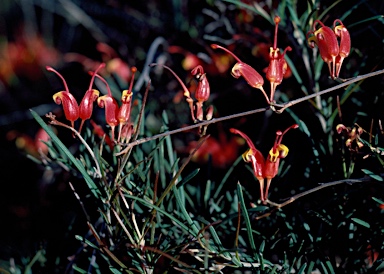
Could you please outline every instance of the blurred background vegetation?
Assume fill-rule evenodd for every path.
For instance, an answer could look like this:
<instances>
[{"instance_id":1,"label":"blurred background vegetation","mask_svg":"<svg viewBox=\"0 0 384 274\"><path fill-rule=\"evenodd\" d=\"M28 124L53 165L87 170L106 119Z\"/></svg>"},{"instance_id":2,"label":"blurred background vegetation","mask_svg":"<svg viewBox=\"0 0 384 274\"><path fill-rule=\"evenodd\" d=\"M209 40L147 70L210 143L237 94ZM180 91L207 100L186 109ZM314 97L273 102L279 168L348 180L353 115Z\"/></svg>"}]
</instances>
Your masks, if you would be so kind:
<instances>
[{"instance_id":1,"label":"blurred background vegetation","mask_svg":"<svg viewBox=\"0 0 384 274\"><path fill-rule=\"evenodd\" d=\"M1 230L0 237L0 266L5 269L14 260L15 264L27 266L39 251L44 250L39 263L33 264L33 273L71 273L68 260L78 251L80 243L74 235L85 235L88 230L82 210L67 183L71 175L58 166L48 171L26 156L37 155L36 139L40 128L29 112L30 108L42 116L51 111L64 121L62 109L52 101L52 95L62 89L62 83L44 70L46 65L52 66L62 73L75 97L80 99L88 88L90 77L87 71L94 70L102 61L108 65L106 75L115 93L128 87L130 66L136 66L141 75L146 68L151 46L159 42L152 61L164 60L184 81L192 85L190 71L196 64L204 65L211 87L210 104L215 106L215 118L266 106L262 94L229 75L233 60L221 52L215 52L209 47L212 42L231 48L243 61L262 72L268 65L268 52L273 40L273 15L278 14L282 19L279 30L279 48L290 46L294 49L288 53L290 73L278 88L276 101L283 103L333 86L338 83L328 78L327 68L305 41L305 34L310 30L312 21L319 18L329 27L339 17L351 33L352 52L344 62L340 77L345 79L384 68L384 2L375 0L349 1L221 1L205 0L127 1L25 0L13 1L5 0L0 3L0 163L1 170L0 207ZM247 205L258 200L257 183L245 163L237 161L246 148L229 133L229 128L235 127L247 133L265 156L274 142L275 131L299 122L300 129L284 137L284 142L290 149L290 155L282 162L280 177L275 179L271 191L271 200L278 201L327 182L371 175L371 180L353 184L344 184L322 190L299 200L277 212L275 218L265 218L255 223L259 237L258 246L263 239L268 243L263 256L275 263L282 263L287 256L292 264L293 258L317 262L316 267L321 269L321 262L329 262L333 267L325 266L320 272L354 273L377 273L384 265L383 181L379 179L384 171L380 156L372 152L369 146L382 147L383 131L381 124L383 117L384 84L382 75L357 83L345 89L296 105L280 115L270 112L248 116L209 126L214 149L200 152L186 168L186 173L201 169L188 183L203 191L207 182L220 183L231 165L233 170L225 180L224 192L235 193L238 180L244 186ZM150 74L152 85L148 99L145 125L149 134L157 134L163 126L162 115L164 110L169 118L168 129L176 129L190 123L188 106L184 101L179 83L169 73L152 70ZM347 138L337 134L335 128L340 123L352 128L356 123L364 129L365 148L349 150L344 143ZM180 157L186 157L198 138L196 133L172 135L173 144ZM193 215L205 220L211 220L203 195L194 202ZM58 129L60 138L69 148L77 147L69 131ZM96 122L104 122L103 113L101 109L94 114ZM233 239L227 238L224 246L233 244ZM146 85L138 83L135 87L136 92Z\"/></svg>"}]
</instances>

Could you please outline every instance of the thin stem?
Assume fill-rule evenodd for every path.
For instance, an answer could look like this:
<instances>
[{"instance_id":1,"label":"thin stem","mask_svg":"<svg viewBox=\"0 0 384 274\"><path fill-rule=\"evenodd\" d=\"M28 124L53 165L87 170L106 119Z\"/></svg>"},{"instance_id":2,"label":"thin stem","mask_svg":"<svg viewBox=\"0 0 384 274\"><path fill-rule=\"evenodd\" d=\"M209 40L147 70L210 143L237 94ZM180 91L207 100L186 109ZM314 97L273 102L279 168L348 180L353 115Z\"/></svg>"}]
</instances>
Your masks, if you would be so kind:
<instances>
[{"instance_id":1,"label":"thin stem","mask_svg":"<svg viewBox=\"0 0 384 274\"><path fill-rule=\"evenodd\" d=\"M370 77L376 76L384 73L384 69L382 69L374 72L359 76L356 77L346 81L345 82L338 85L319 92L305 96L301 98L294 100L284 104L274 104L274 107L280 107L280 109L275 111L278 113L281 113L287 108L302 102L327 93L337 90L341 88L349 85L356 82L366 79Z\"/></svg>"},{"instance_id":2,"label":"thin stem","mask_svg":"<svg viewBox=\"0 0 384 274\"><path fill-rule=\"evenodd\" d=\"M230 115L218 118L215 118L211 120L203 121L193 125L166 132L149 137L143 138L135 141L128 144L126 148L120 152L115 155L117 156L126 153L131 147L166 136L186 131L216 123L232 119L250 115L266 111L271 108L272 109L277 113L282 113L285 109L297 104L313 98L339 89L359 81L382 74L384 73L384 69L373 72L359 76L346 81L338 85L316 93L308 95L298 99L289 102L284 104L274 104L270 107L267 107L244 112ZM274 110L276 106L281 109Z\"/></svg>"},{"instance_id":3,"label":"thin stem","mask_svg":"<svg viewBox=\"0 0 384 274\"><path fill-rule=\"evenodd\" d=\"M84 145L93 159L95 163L96 167L96 172L98 176L98 178L101 178L101 172L99 164L96 158L94 153L87 143L82 137L79 133L79 132L74 129L74 128L67 125L56 120L55 116L51 113L45 116L52 120L51 121L50 123L54 125L61 126L62 126L69 129L73 132L73 134L77 136L79 139Z\"/></svg>"},{"instance_id":4,"label":"thin stem","mask_svg":"<svg viewBox=\"0 0 384 274\"><path fill-rule=\"evenodd\" d=\"M231 115L218 118L213 118L215 119L203 121L199 123L185 127L174 130L164 132L153 136L140 139L133 142L129 143L125 149L115 155L117 156L126 153L131 147L147 142L161 138L170 135L186 131L208 125L224 121L253 114L261 112L264 112L270 108L269 107L263 108L262 108Z\"/></svg>"},{"instance_id":5,"label":"thin stem","mask_svg":"<svg viewBox=\"0 0 384 274\"><path fill-rule=\"evenodd\" d=\"M284 202L279 204L271 201L268 199L266 199L266 203L267 203L275 207L271 211L255 218L258 219L256 220L266 217L270 216L272 213L281 208L293 202L302 197L322 189L328 187L338 185L344 183L352 184L354 183L358 183L370 180L370 178L362 178L360 179L347 179L320 184L319 186L313 188L306 191L300 193L289 198Z\"/></svg>"}]
</instances>

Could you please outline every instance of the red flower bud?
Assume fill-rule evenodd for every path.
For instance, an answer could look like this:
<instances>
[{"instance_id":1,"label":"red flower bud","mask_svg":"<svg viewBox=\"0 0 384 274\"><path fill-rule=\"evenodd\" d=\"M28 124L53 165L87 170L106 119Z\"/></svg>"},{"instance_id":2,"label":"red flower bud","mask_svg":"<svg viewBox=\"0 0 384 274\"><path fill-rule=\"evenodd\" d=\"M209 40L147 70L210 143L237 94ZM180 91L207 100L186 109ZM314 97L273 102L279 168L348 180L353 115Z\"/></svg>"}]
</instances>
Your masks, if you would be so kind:
<instances>
[{"instance_id":1,"label":"red flower bud","mask_svg":"<svg viewBox=\"0 0 384 274\"><path fill-rule=\"evenodd\" d=\"M63 91L58 92L53 95L53 99L55 103L59 105L62 104L63 106L64 113L67 120L71 122L71 126L74 127L74 123L79 117L79 107L76 100L72 94L70 93L66 82L62 75L56 71L56 70L51 67L47 66L46 69L55 73L61 78L64 84L65 90Z\"/></svg>"},{"instance_id":2,"label":"red flower bud","mask_svg":"<svg viewBox=\"0 0 384 274\"><path fill-rule=\"evenodd\" d=\"M191 72L192 75L196 75L196 77L198 81L198 85L195 92L195 96L196 100L202 103L208 100L210 95L210 88L209 83L204 72L204 70L202 66L198 64Z\"/></svg>"},{"instance_id":3,"label":"red flower bud","mask_svg":"<svg viewBox=\"0 0 384 274\"><path fill-rule=\"evenodd\" d=\"M230 54L232 57L236 59L237 63L233 66L232 71L231 73L233 77L238 78L242 76L251 87L259 89L262 91L268 103L270 103L270 101L263 88L264 80L260 74L253 68L247 64L243 62L233 53L227 49L223 47L216 44L212 44L211 46L214 50L218 48L223 50Z\"/></svg>"}]
</instances>

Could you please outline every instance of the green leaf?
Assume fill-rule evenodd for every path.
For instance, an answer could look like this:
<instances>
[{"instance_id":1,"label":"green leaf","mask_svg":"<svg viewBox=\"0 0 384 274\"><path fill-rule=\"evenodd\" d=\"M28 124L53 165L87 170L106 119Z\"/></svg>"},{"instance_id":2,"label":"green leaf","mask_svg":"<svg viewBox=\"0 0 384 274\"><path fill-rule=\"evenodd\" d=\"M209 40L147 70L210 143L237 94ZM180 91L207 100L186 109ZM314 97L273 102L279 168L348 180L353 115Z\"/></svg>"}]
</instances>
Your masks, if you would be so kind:
<instances>
[{"instance_id":1,"label":"green leaf","mask_svg":"<svg viewBox=\"0 0 384 274\"><path fill-rule=\"evenodd\" d=\"M247 233L251 248L253 252L256 252L256 247L253 236L252 229L246 206L244 200L243 194L242 187L240 183L238 183L237 186L237 191L241 208L242 214L242 215L244 218L246 226Z\"/></svg>"},{"instance_id":2,"label":"green leaf","mask_svg":"<svg viewBox=\"0 0 384 274\"><path fill-rule=\"evenodd\" d=\"M371 228L370 227L369 223L366 222L360 219L356 218L351 218L351 220L352 220L358 224L359 224L367 228Z\"/></svg>"},{"instance_id":3,"label":"green leaf","mask_svg":"<svg viewBox=\"0 0 384 274\"><path fill-rule=\"evenodd\" d=\"M383 181L383 178L380 176L375 174L371 171L366 169L361 169L365 174L378 181Z\"/></svg>"},{"instance_id":4,"label":"green leaf","mask_svg":"<svg viewBox=\"0 0 384 274\"><path fill-rule=\"evenodd\" d=\"M373 200L380 204L384 204L384 201L381 200L377 198L373 197L372 198Z\"/></svg>"}]
</instances>

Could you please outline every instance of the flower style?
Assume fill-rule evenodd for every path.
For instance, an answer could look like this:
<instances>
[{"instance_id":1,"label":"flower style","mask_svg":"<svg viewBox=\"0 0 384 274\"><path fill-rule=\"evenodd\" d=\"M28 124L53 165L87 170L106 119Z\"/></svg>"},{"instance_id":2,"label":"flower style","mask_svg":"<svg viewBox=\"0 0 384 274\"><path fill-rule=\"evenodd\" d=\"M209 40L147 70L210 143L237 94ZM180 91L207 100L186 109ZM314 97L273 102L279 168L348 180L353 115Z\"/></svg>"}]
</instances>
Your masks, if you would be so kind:
<instances>
[{"instance_id":1,"label":"flower style","mask_svg":"<svg viewBox=\"0 0 384 274\"><path fill-rule=\"evenodd\" d=\"M340 37L339 54L336 59L336 77L338 77L344 58L348 57L349 53L350 53L351 43L350 35L347 29L339 19L336 19L333 24L335 36ZM339 23L339 25L336 24Z\"/></svg>"},{"instance_id":2,"label":"flower style","mask_svg":"<svg viewBox=\"0 0 384 274\"><path fill-rule=\"evenodd\" d=\"M66 90L58 92L53 95L53 99L55 103L59 105L62 104L63 106L64 113L67 120L71 122L72 129L73 127L74 129L74 123L79 117L79 107L77 102L73 95L70 93L66 82L64 78L61 74L51 67L47 65L46 69L53 72L60 77L63 82L65 89Z\"/></svg>"},{"instance_id":3,"label":"flower style","mask_svg":"<svg viewBox=\"0 0 384 274\"><path fill-rule=\"evenodd\" d=\"M277 39L278 25L280 21L280 16L275 16L274 20L275 24L275 28L274 41L273 47L270 47L270 51L269 56L270 62L266 72L266 77L270 82L271 85L270 102L274 102L274 96L277 85L281 84L284 76L287 71L288 65L284 58L286 52L293 50L289 46L284 49L283 53L280 53L280 49L277 46Z\"/></svg>"},{"instance_id":4,"label":"flower style","mask_svg":"<svg viewBox=\"0 0 384 274\"><path fill-rule=\"evenodd\" d=\"M242 155L245 162L251 162L255 177L257 178L260 184L260 198L263 203L268 199L268 194L271 181L277 174L279 165L280 159L286 157L289 151L287 147L281 143L283 136L291 129L299 128L297 124L294 124L286 129L284 132L278 131L276 133L276 138L273 146L268 155L266 160L260 151L256 149L254 145L248 136L242 132L236 129L231 128L230 130L231 132L239 135L245 139L249 147L249 149ZM267 179L267 184L264 192L264 180Z\"/></svg>"},{"instance_id":5,"label":"flower style","mask_svg":"<svg viewBox=\"0 0 384 274\"><path fill-rule=\"evenodd\" d=\"M269 104L271 102L270 101L266 93L263 88L264 80L262 76L253 68L247 64L243 62L233 53L227 49L223 47L216 44L212 44L211 47L214 49L221 49L233 56L233 58L235 58L237 62L233 67L231 73L234 78L238 78L242 76L251 87L256 88L261 90L266 99Z\"/></svg>"},{"instance_id":6,"label":"flower style","mask_svg":"<svg viewBox=\"0 0 384 274\"><path fill-rule=\"evenodd\" d=\"M129 128L131 112L132 98L133 93L132 91L135 73L136 73L137 69L136 67L132 67L131 69L132 75L131 82L129 88L129 89L123 91L122 94L121 100L122 104L118 112L117 119L118 117L119 123L120 124L119 131L118 140L120 140L121 135L123 127L127 125Z\"/></svg>"},{"instance_id":7,"label":"flower style","mask_svg":"<svg viewBox=\"0 0 384 274\"><path fill-rule=\"evenodd\" d=\"M97 99L99 96L99 91L95 89L91 89L96 75L101 68L105 67L105 63L101 63L94 73L93 73L90 83L89 87L82 100L79 107L79 116L81 120L81 123L79 129L79 133L81 133L82 128L85 121L91 118L93 110L93 104Z\"/></svg>"},{"instance_id":8,"label":"flower style","mask_svg":"<svg viewBox=\"0 0 384 274\"><path fill-rule=\"evenodd\" d=\"M117 119L119 109L118 105L116 101L113 97L109 86L107 82L104 78L97 74L95 75L104 82L107 88L107 94L102 96L97 99L97 103L99 107L104 108L105 108L105 117L107 124L111 127L111 131L112 141L114 141L114 134L115 128L119 123L118 117Z\"/></svg>"}]
</instances>

